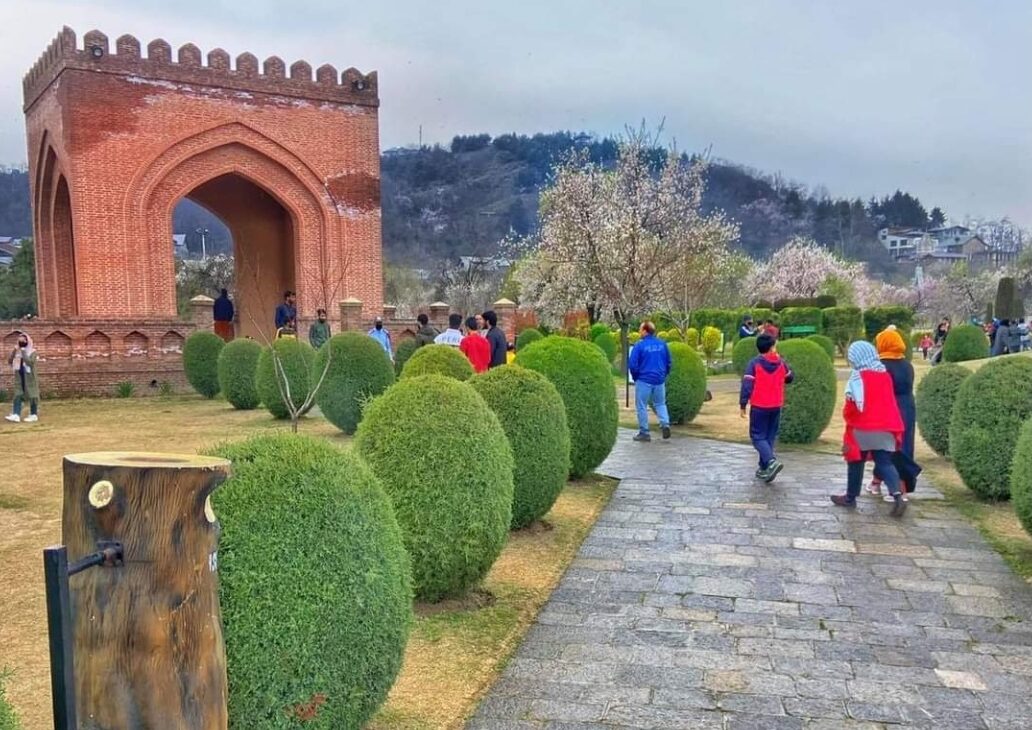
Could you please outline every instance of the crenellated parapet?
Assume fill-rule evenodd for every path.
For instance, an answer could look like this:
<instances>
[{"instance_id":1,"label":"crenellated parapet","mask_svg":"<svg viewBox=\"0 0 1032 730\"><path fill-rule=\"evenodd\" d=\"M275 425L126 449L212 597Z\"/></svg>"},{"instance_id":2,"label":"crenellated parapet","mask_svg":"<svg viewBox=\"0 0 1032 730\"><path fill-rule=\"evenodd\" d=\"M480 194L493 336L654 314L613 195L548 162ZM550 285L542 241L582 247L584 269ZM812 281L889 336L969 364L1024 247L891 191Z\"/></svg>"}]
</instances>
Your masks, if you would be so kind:
<instances>
[{"instance_id":1,"label":"crenellated parapet","mask_svg":"<svg viewBox=\"0 0 1032 730\"><path fill-rule=\"evenodd\" d=\"M210 86L240 91L378 107L377 72L364 74L352 67L340 72L328 63L318 67L314 74L311 64L300 59L289 66L280 58L273 55L262 62L253 54L246 52L233 58L223 49L213 49L206 55L193 43L184 44L174 55L171 45L162 39L156 39L147 44L145 55L139 40L128 34L116 39L112 50L107 35L95 30L85 33L81 47L72 28L64 27L23 78L24 110L28 109L65 69L77 69L187 85Z\"/></svg>"}]
</instances>

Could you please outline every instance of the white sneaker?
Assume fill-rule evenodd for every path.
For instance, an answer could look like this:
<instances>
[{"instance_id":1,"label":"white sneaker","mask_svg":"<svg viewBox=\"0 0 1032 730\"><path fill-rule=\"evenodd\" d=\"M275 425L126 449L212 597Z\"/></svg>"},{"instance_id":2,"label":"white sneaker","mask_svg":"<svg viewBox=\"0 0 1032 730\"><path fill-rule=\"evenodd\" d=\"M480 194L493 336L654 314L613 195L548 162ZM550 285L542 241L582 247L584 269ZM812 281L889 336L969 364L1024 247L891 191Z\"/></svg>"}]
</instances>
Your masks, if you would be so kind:
<instances>
[{"instance_id":1,"label":"white sneaker","mask_svg":"<svg viewBox=\"0 0 1032 730\"><path fill-rule=\"evenodd\" d=\"M17 423L21 422L21 417L17 414L12 413L5 417L5 421L6 420L10 422Z\"/></svg>"},{"instance_id":2,"label":"white sneaker","mask_svg":"<svg viewBox=\"0 0 1032 730\"><path fill-rule=\"evenodd\" d=\"M894 503L895 499L894 499L893 495L886 493L883 498L883 501L887 503ZM904 502L909 502L907 495L904 492L902 498Z\"/></svg>"},{"instance_id":3,"label":"white sneaker","mask_svg":"<svg viewBox=\"0 0 1032 730\"><path fill-rule=\"evenodd\" d=\"M38 421L39 420L38 415L32 414L30 415L23 420L28 423L33 423Z\"/></svg>"}]
</instances>

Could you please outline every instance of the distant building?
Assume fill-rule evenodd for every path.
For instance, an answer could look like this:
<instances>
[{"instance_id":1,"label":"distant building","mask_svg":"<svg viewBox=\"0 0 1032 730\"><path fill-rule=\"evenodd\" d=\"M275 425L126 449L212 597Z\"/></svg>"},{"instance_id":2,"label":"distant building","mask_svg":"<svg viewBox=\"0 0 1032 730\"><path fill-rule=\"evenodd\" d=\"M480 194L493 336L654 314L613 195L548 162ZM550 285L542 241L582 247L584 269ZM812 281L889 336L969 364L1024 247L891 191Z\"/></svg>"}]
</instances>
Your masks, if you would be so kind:
<instances>
[{"instance_id":1,"label":"distant building","mask_svg":"<svg viewBox=\"0 0 1032 730\"><path fill-rule=\"evenodd\" d=\"M954 225L934 228L928 230L913 228L889 227L879 230L878 239L893 258L899 261L914 261L929 263L938 261L955 262L966 261L973 265L998 267L1016 260L1021 250L1020 246L990 245L967 226Z\"/></svg>"},{"instance_id":2,"label":"distant building","mask_svg":"<svg viewBox=\"0 0 1032 730\"><path fill-rule=\"evenodd\" d=\"M0 236L0 267L9 267L13 262L15 257L21 249L21 239L12 237Z\"/></svg>"},{"instance_id":3,"label":"distant building","mask_svg":"<svg viewBox=\"0 0 1032 730\"><path fill-rule=\"evenodd\" d=\"M506 270L513 264L510 260L502 258L470 256L459 256L460 269L467 272L474 269L487 273L492 273Z\"/></svg>"},{"instance_id":4,"label":"distant building","mask_svg":"<svg viewBox=\"0 0 1032 730\"><path fill-rule=\"evenodd\" d=\"M186 245L186 234L172 234L174 256L180 259L184 259L188 257L188 249Z\"/></svg>"}]
</instances>

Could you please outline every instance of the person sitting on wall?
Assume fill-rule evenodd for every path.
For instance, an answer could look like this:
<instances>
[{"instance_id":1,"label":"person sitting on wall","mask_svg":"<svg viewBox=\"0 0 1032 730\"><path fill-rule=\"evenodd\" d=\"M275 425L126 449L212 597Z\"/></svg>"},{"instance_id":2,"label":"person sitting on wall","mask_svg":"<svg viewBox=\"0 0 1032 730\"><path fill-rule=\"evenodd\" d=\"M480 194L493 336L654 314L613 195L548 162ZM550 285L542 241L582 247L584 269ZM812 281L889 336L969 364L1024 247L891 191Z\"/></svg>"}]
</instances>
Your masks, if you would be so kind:
<instances>
[{"instance_id":1,"label":"person sitting on wall","mask_svg":"<svg viewBox=\"0 0 1032 730\"><path fill-rule=\"evenodd\" d=\"M213 303L214 333L227 342L231 341L234 337L234 328L233 324L234 314L234 306L230 299L226 288L221 288L220 295Z\"/></svg>"},{"instance_id":2,"label":"person sitting on wall","mask_svg":"<svg viewBox=\"0 0 1032 730\"><path fill-rule=\"evenodd\" d=\"M277 329L276 339L297 339L297 332L295 320L291 318L281 327Z\"/></svg>"},{"instance_id":3,"label":"person sitting on wall","mask_svg":"<svg viewBox=\"0 0 1032 730\"><path fill-rule=\"evenodd\" d=\"M296 306L296 297L295 292L288 290L284 294L284 301L277 306L275 313L275 326L277 330L285 326L290 320L296 320L297 315Z\"/></svg>"}]
</instances>

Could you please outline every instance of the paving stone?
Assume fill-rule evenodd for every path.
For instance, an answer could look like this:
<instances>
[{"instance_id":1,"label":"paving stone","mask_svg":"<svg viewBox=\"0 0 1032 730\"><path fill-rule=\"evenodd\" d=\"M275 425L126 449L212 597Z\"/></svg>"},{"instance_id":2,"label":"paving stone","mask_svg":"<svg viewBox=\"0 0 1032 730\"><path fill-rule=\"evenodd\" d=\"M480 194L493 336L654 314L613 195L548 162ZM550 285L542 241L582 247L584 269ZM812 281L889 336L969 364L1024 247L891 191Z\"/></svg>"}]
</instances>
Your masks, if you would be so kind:
<instances>
[{"instance_id":1,"label":"paving stone","mask_svg":"<svg viewBox=\"0 0 1032 730\"><path fill-rule=\"evenodd\" d=\"M625 431L601 471L623 480L525 640L466 727L481 730L615 730L622 728L745 730L881 730L898 727L997 730L1028 729L1032 715L1032 588L1015 576L975 529L946 504L915 500L903 520L889 520L881 505L866 499L857 511L836 510L826 502L827 485L843 480L839 458L800 451L785 456L789 468L773 489L753 482L754 454L749 446L679 437L650 449L648 460ZM926 479L922 495L940 496Z\"/></svg>"}]
</instances>

